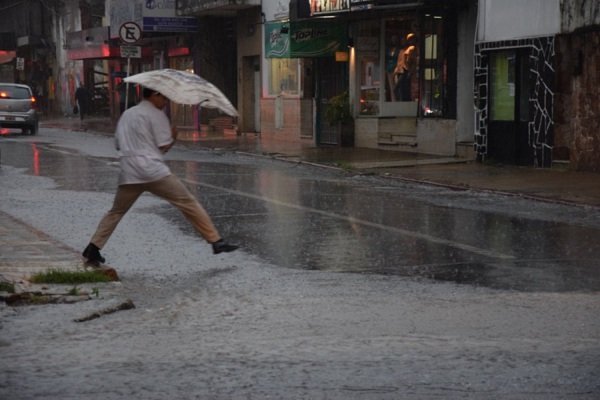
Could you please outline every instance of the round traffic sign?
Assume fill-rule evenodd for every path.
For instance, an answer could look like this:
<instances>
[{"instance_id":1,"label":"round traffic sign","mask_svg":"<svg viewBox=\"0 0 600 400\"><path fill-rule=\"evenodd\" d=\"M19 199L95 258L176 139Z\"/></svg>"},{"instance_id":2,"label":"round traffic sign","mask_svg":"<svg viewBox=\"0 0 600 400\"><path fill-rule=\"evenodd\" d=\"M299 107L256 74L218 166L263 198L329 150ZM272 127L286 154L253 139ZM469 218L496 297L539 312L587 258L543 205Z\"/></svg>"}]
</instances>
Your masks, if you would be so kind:
<instances>
[{"instance_id":1,"label":"round traffic sign","mask_svg":"<svg viewBox=\"0 0 600 400\"><path fill-rule=\"evenodd\" d=\"M131 22L126 22L121 25L119 31L119 37L123 42L131 44L136 43L141 39L142 33L140 26L137 23L129 21Z\"/></svg>"}]
</instances>

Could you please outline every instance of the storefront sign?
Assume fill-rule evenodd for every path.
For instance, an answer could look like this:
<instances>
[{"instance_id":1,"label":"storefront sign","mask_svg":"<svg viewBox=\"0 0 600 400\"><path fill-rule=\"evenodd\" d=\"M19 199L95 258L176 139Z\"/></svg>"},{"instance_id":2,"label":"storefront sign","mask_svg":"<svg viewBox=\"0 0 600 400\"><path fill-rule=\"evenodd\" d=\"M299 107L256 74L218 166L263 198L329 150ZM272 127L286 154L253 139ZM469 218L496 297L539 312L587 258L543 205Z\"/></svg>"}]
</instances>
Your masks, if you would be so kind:
<instances>
[{"instance_id":1,"label":"storefront sign","mask_svg":"<svg viewBox=\"0 0 600 400\"><path fill-rule=\"evenodd\" d=\"M343 48L347 42L345 27L341 24L332 23L331 21L294 21L290 22L271 22L266 24L265 29L265 52L267 58L290 58L319 57L332 55L336 51Z\"/></svg>"},{"instance_id":2,"label":"storefront sign","mask_svg":"<svg viewBox=\"0 0 600 400\"><path fill-rule=\"evenodd\" d=\"M311 14L314 15L325 13L339 12L348 11L350 10L350 0L339 0L335 1L327 0L310 0L310 6Z\"/></svg>"},{"instance_id":3,"label":"storefront sign","mask_svg":"<svg viewBox=\"0 0 600 400\"><path fill-rule=\"evenodd\" d=\"M384 7L388 8L391 7L413 6L422 4L423 0L310 0L310 7L311 15L328 14L353 11L368 10L373 8Z\"/></svg>"},{"instance_id":4,"label":"storefront sign","mask_svg":"<svg viewBox=\"0 0 600 400\"><path fill-rule=\"evenodd\" d=\"M16 69L19 70L24 70L25 63L25 59L21 57L17 57L16 60Z\"/></svg>"},{"instance_id":5,"label":"storefront sign","mask_svg":"<svg viewBox=\"0 0 600 400\"><path fill-rule=\"evenodd\" d=\"M176 13L176 0L154 0L154 1L145 1L143 11L143 27L144 31L166 32L198 32L198 21L196 17L179 17Z\"/></svg>"}]
</instances>

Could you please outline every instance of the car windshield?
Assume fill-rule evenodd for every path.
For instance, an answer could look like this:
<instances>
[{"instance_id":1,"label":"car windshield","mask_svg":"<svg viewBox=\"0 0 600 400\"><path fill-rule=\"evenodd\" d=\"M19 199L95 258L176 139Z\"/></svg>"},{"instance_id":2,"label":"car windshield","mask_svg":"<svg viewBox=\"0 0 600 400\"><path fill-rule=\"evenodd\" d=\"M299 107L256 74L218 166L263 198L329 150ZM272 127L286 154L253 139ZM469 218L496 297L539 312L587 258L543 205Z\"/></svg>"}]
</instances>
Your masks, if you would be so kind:
<instances>
[{"instance_id":1,"label":"car windshield","mask_svg":"<svg viewBox=\"0 0 600 400\"><path fill-rule=\"evenodd\" d=\"M0 85L0 99L4 98L15 99L29 99L31 96L28 89L23 87L4 85Z\"/></svg>"}]
</instances>

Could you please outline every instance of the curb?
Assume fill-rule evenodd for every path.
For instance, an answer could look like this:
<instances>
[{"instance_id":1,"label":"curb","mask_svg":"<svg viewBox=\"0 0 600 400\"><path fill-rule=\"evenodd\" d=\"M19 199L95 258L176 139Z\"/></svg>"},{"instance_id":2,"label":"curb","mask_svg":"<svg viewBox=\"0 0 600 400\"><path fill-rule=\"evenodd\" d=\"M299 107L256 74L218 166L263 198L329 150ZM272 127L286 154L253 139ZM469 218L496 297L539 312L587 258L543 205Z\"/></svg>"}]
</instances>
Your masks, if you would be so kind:
<instances>
[{"instance_id":1,"label":"curb","mask_svg":"<svg viewBox=\"0 0 600 400\"><path fill-rule=\"evenodd\" d=\"M272 156L267 155L233 150L234 153L243 155L270 159L289 163L310 165L311 166L347 172L352 171L356 171L364 175L375 175L382 178L398 180L410 183L420 184L444 188L459 191L472 191L519 198L553 204L557 204L569 206L573 206L600 211L600 206L598 206L571 201L532 195L516 192L470 186L466 184L455 184L443 183L421 179L421 180L388 173L379 173L371 170L374 168L354 168L350 170L335 166L301 160L292 160L286 157Z\"/></svg>"}]
</instances>

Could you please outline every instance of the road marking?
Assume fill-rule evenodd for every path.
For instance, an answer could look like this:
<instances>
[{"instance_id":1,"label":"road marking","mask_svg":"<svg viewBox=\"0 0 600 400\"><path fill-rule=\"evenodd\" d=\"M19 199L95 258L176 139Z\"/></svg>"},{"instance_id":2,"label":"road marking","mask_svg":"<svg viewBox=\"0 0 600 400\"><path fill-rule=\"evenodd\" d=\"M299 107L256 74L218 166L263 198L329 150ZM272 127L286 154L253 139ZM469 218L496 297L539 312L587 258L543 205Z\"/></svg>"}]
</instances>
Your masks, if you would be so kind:
<instances>
[{"instance_id":1,"label":"road marking","mask_svg":"<svg viewBox=\"0 0 600 400\"><path fill-rule=\"evenodd\" d=\"M431 235L369 221L322 210L282 201L233 189L223 187L185 178L180 179L189 184L196 185L227 192L233 194L290 208L310 212L335 219L346 221L353 224L358 224L369 227L376 228L419 239L425 240L432 243L448 246L483 256L505 260L512 260L516 257L509 255L500 253L484 249L466 244L437 237Z\"/></svg>"},{"instance_id":2,"label":"road marking","mask_svg":"<svg viewBox=\"0 0 600 400\"><path fill-rule=\"evenodd\" d=\"M455 248L472 253L487 257L505 260L515 260L514 256L504 254L453 241L436 237L431 235L369 221L322 210L282 201L262 196L223 187L185 178L180 178L181 180L190 184L214 189L237 195L294 209L310 212L335 219L346 221L351 223L384 230L411 237L428 241L429 242ZM60 153L72 154L65 151L54 148L46 148ZM106 163L111 165L111 162Z\"/></svg>"}]
</instances>

